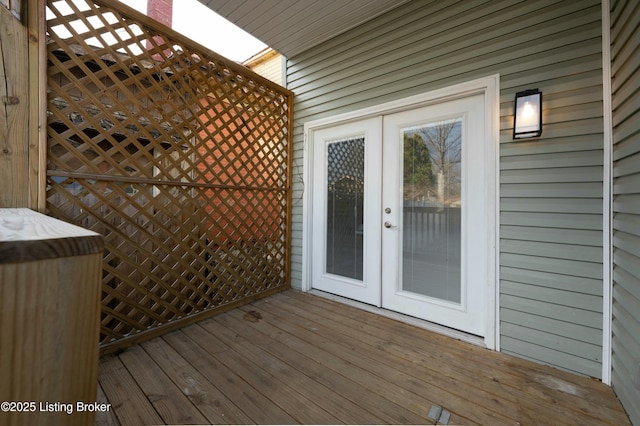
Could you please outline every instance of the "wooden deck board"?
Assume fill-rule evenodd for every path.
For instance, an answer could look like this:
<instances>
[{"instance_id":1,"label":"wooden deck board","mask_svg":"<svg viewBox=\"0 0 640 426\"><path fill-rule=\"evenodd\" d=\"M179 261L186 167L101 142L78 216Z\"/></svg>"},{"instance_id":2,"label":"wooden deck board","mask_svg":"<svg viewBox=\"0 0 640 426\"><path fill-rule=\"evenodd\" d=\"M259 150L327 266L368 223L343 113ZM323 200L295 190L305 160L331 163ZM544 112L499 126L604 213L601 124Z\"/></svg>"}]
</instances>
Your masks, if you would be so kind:
<instances>
[{"instance_id":1,"label":"wooden deck board","mask_svg":"<svg viewBox=\"0 0 640 426\"><path fill-rule=\"evenodd\" d=\"M436 404L451 412L450 424L630 424L611 388L597 381L468 344L367 312L318 297L294 291L287 291L133 347L118 355L105 358L101 361L100 384L105 396L113 405L113 414L122 425L169 423L287 424L298 423L351 424L355 423L378 424L382 423L415 424L435 423L427 415L430 405ZM114 424L113 416L97 423Z\"/></svg>"},{"instance_id":2,"label":"wooden deck board","mask_svg":"<svg viewBox=\"0 0 640 426\"><path fill-rule=\"evenodd\" d=\"M234 423L246 424L251 422L251 418L246 415L228 398L215 386L215 380L212 384L206 376L197 370L174 349L160 339L156 339L140 344L146 352L162 369L165 373L184 393L194 406L198 407L209 423L217 424Z\"/></svg>"},{"instance_id":3,"label":"wooden deck board","mask_svg":"<svg viewBox=\"0 0 640 426\"><path fill-rule=\"evenodd\" d=\"M284 300L276 302L279 308L292 310L299 314L303 310L307 319L314 318L320 322L328 323L337 330L341 330L349 340L356 338L377 348L391 357L397 356L411 363L398 365L406 367L403 371L411 375L411 369L415 368L414 375L429 377L429 383L449 389L453 386L461 386L460 393L472 400L496 400L494 409L508 415L512 419L527 413L545 412L550 416L559 416L579 422L595 403L601 408L592 414L599 420L606 420L612 414L619 411L619 403L614 399L606 398L602 391L609 391L600 382L588 381L569 373L553 369L551 378L548 368L503 354L492 352L486 357L488 350L473 345L463 344L439 335L432 334L433 341L428 341L414 328L407 330L404 324L372 314L366 314L367 321L363 323L363 316L348 317L358 312L345 310L340 306L320 298L308 298L303 301ZM568 411L563 407L556 406L556 395L545 392L550 384L572 391L566 394L567 402L571 404L572 410ZM523 374L522 368L503 368L504 362L530 369L530 374ZM510 387L509 392L505 392L505 386ZM507 413L512 407L517 411ZM579 385L587 387L583 392ZM372 322L385 325L374 326ZM447 379L452 379L452 383L447 383ZM611 402L611 406L607 406L606 402ZM441 376L446 378L443 383ZM496 381L499 385L492 385Z\"/></svg>"},{"instance_id":4,"label":"wooden deck board","mask_svg":"<svg viewBox=\"0 0 640 426\"><path fill-rule=\"evenodd\" d=\"M208 321L202 326L213 333L224 335L224 343L233 348L256 367L271 375L272 384L278 381L282 382L278 386L289 386L292 391L306 399L298 402L305 407L316 405L326 413L326 418L323 422L334 424L344 421L351 423L382 423L380 419L373 416L367 411L348 399L344 398L333 389L320 382L315 378L306 374L291 364L296 365L297 361L289 359L287 362L273 355L267 350L253 343L249 339L251 334L246 332L246 327L241 331L242 335L238 334L228 323L237 321ZM307 420L297 419L304 423L314 422L325 414L312 412L306 414ZM340 419L330 413L345 413L344 417ZM316 395L326 395L326 398L316 399ZM248 337L243 337L245 333Z\"/></svg>"},{"instance_id":5,"label":"wooden deck board","mask_svg":"<svg viewBox=\"0 0 640 426\"><path fill-rule=\"evenodd\" d=\"M207 424L207 420L200 411L198 406L191 403L183 391L163 371L157 363L138 345L130 348L121 354L120 358L127 367L135 380L148 397L152 405L164 421L171 424Z\"/></svg>"},{"instance_id":6,"label":"wooden deck board","mask_svg":"<svg viewBox=\"0 0 640 426\"><path fill-rule=\"evenodd\" d=\"M222 340L217 338L225 333L223 329L217 331L215 335L210 333L211 327L192 327L184 331L202 345L227 346L230 350L218 359L228 368L236 372L243 379L252 386L255 392L259 392L272 399L298 423L312 423L333 424L339 421L330 412L325 410L317 404L307 395L301 394L296 387L286 383L282 377L272 374L272 369L269 363L271 359L264 359L263 363L253 364L241 350L236 350L228 339Z\"/></svg>"},{"instance_id":7,"label":"wooden deck board","mask_svg":"<svg viewBox=\"0 0 640 426\"><path fill-rule=\"evenodd\" d=\"M164 421L153 407L148 397L140 388L133 377L118 357L108 357L101 360L99 371L99 383L102 388L105 396L112 406L112 410L116 416L118 421L123 425L148 424L160 424ZM96 422L104 420L99 417Z\"/></svg>"},{"instance_id":8,"label":"wooden deck board","mask_svg":"<svg viewBox=\"0 0 640 426\"><path fill-rule=\"evenodd\" d=\"M351 401L360 408L349 413L350 417L356 415L356 422L370 424L399 422L406 423L417 422L421 417L408 411L405 407L372 391L364 391L369 389L368 383L367 372L353 365L348 364L325 350L311 347L300 339L292 335L286 334L276 327L265 321L260 324L249 324L249 328L241 324L237 324L237 319L255 310L247 311L239 310L226 318L220 318L220 324L234 330L244 327L244 334L260 344L273 355L290 364L306 375L322 384L341 398Z\"/></svg>"},{"instance_id":9,"label":"wooden deck board","mask_svg":"<svg viewBox=\"0 0 640 426\"><path fill-rule=\"evenodd\" d=\"M595 404L600 408L592 413L595 417L605 420L611 415L620 414L620 405L616 398L611 398L611 389L596 380L589 380L571 373L546 366L469 344L465 344L438 334L430 333L431 344L427 342L422 331L417 328L408 328L401 323L369 313L367 323L379 333L394 342L401 351L409 351L413 355L420 355L416 360L427 367L440 360L439 370L449 375L458 374L465 376L471 376L487 390L493 389L485 384L495 382L499 384L498 395L504 395L503 385L508 387L508 395L518 395L512 400L520 402L530 396L537 404L543 404L546 411L556 403L557 394L548 392L548 387L563 388L571 408L581 413L589 413ZM353 316L356 311L340 309L339 305L329 303L321 298L309 298L305 301L320 305L328 312L340 313Z\"/></svg>"},{"instance_id":10,"label":"wooden deck board","mask_svg":"<svg viewBox=\"0 0 640 426\"><path fill-rule=\"evenodd\" d=\"M120 425L113 411L109 410L110 411L100 411L96 413L96 424L103 426L115 426ZM97 391L97 402L101 404L105 404L110 403L106 396L103 390L101 385L99 383Z\"/></svg>"},{"instance_id":11,"label":"wooden deck board","mask_svg":"<svg viewBox=\"0 0 640 426\"><path fill-rule=\"evenodd\" d=\"M288 310L296 315L305 314L305 318L315 323L311 328L317 328L319 334L341 346L342 356L354 362L360 362L362 366L378 376L386 383L393 383L400 388L403 395L409 395L418 397L416 409L423 413L433 404L442 406L454 413L460 413L462 407L475 413L475 420L483 424L508 424L510 418L503 413L502 407L496 407L496 401L484 395L479 395L476 389L468 383L461 383L451 379L438 370L425 371L418 368L416 355L410 351L406 358L390 352L391 342L385 338L381 339L364 331L349 327L345 317L337 313L318 315L310 305L298 306L288 306L288 301L276 301L279 311ZM382 330L371 330L374 334L382 333ZM458 387L462 387L462 392L455 392ZM482 405L472 401L483 401Z\"/></svg>"},{"instance_id":12,"label":"wooden deck board","mask_svg":"<svg viewBox=\"0 0 640 426\"><path fill-rule=\"evenodd\" d=\"M203 348L182 331L177 331L164 337L165 341L175 349L202 374L209 378L224 395L235 403L252 422L260 424L288 424L295 423L294 419L283 410L273 401L257 391L239 375L228 368L216 358L215 354L226 356L230 353L224 348L217 348L205 341ZM198 326L189 327L197 331Z\"/></svg>"}]
</instances>

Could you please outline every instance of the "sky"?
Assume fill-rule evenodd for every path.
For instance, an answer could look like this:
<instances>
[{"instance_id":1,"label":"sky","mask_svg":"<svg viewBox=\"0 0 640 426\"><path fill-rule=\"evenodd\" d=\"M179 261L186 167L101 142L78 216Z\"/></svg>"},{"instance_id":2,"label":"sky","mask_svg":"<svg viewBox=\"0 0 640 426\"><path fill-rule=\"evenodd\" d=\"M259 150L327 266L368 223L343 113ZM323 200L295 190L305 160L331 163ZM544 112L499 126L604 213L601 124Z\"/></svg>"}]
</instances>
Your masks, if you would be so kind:
<instances>
[{"instance_id":1,"label":"sky","mask_svg":"<svg viewBox=\"0 0 640 426\"><path fill-rule=\"evenodd\" d=\"M242 62L266 48L266 45L217 14L196 0L180 0L173 3L173 29L215 52L227 58L237 62ZM146 14L146 8L147 0L119 0L137 10Z\"/></svg>"}]
</instances>

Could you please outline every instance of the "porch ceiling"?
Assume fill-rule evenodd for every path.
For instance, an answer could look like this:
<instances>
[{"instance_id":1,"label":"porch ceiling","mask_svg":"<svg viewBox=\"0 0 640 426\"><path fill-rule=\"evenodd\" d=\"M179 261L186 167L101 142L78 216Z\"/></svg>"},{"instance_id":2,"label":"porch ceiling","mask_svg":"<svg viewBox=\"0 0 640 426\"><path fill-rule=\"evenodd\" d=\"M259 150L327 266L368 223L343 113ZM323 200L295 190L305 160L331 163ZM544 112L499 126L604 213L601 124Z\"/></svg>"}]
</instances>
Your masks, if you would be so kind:
<instances>
[{"instance_id":1,"label":"porch ceiling","mask_svg":"<svg viewBox=\"0 0 640 426\"><path fill-rule=\"evenodd\" d=\"M291 57L371 19L408 1L409 0L322 0L284 0L255 2L255 0L198 0L208 7L287 57Z\"/></svg>"}]
</instances>

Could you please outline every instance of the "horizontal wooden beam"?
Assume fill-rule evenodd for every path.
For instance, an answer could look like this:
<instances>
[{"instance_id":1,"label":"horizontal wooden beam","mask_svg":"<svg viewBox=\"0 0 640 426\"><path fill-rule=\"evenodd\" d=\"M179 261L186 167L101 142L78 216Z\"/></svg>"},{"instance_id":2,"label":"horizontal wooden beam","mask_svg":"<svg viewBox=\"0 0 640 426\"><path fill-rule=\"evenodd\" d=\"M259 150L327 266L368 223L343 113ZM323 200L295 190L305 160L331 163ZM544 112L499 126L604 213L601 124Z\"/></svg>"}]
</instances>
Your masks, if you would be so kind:
<instances>
[{"instance_id":1,"label":"horizontal wooden beam","mask_svg":"<svg viewBox=\"0 0 640 426\"><path fill-rule=\"evenodd\" d=\"M210 184L198 181L194 182L166 180L153 179L128 176L106 175L102 175L89 173L49 170L47 176L54 176L63 177L86 180L94 180L104 182L118 182L138 184L145 184L159 186L159 185L216 189L251 191L280 192L286 192L288 188L282 187L248 186L234 185Z\"/></svg>"}]
</instances>

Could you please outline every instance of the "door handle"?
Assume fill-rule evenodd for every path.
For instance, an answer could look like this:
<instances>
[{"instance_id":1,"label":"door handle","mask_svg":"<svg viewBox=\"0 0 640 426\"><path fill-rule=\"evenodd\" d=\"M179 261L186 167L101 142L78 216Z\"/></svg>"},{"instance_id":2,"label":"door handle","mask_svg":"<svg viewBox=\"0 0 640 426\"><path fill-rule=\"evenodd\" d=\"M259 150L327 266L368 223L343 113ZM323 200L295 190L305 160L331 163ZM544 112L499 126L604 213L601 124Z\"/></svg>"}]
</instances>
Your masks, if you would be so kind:
<instances>
[{"instance_id":1,"label":"door handle","mask_svg":"<svg viewBox=\"0 0 640 426\"><path fill-rule=\"evenodd\" d=\"M397 228L397 226L393 225L391 222L387 221L385 222L384 223L385 228Z\"/></svg>"}]
</instances>

